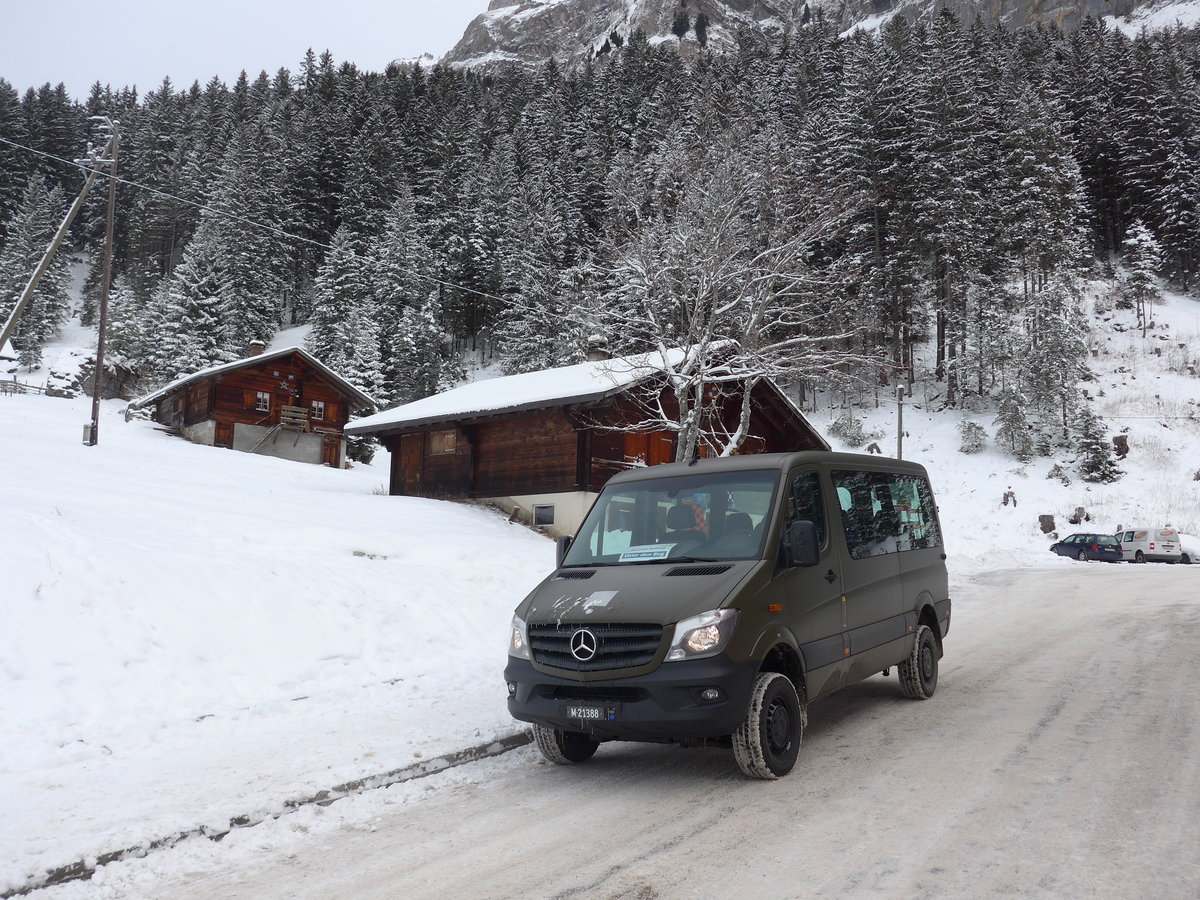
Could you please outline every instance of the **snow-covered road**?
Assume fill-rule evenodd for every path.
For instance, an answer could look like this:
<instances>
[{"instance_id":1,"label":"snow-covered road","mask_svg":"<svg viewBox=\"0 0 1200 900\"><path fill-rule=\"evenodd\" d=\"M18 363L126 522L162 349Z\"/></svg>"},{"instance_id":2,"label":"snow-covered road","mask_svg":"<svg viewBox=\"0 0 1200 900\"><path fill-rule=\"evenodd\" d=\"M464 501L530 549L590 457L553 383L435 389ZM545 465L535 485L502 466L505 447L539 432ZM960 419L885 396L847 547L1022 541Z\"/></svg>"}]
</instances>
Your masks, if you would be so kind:
<instances>
[{"instance_id":1,"label":"snow-covered road","mask_svg":"<svg viewBox=\"0 0 1200 900\"><path fill-rule=\"evenodd\" d=\"M1200 897L1200 836L1196 800L1200 793L1200 705L1195 686L1200 630L1200 567L1088 564L985 573L955 588L955 615L936 697L922 704L902 699L895 677L876 677L813 706L800 762L792 775L778 782L748 782L725 751L609 744L584 766L564 768L544 763L531 748L232 833L221 843L193 839L147 858L104 866L92 880L41 892L42 897L262 898L267 897L571 897L642 898L851 896L856 897Z\"/></svg>"}]
</instances>

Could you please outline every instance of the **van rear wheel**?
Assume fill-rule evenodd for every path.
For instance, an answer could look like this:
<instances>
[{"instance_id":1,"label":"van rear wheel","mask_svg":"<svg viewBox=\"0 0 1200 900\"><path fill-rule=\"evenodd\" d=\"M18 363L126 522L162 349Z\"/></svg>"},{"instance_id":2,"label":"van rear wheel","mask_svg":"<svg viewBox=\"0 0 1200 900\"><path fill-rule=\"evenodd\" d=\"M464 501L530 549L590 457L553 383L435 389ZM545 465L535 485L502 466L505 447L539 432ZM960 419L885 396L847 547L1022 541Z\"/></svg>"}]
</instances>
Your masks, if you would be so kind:
<instances>
[{"instance_id":1,"label":"van rear wheel","mask_svg":"<svg viewBox=\"0 0 1200 900\"><path fill-rule=\"evenodd\" d=\"M909 657L898 666L898 672L903 693L907 698L922 700L927 699L933 695L937 687L939 649L932 630L928 626L920 625L916 632L913 650Z\"/></svg>"},{"instance_id":2,"label":"van rear wheel","mask_svg":"<svg viewBox=\"0 0 1200 900\"><path fill-rule=\"evenodd\" d=\"M774 779L788 774L794 766L802 739L802 711L797 693L791 681L780 673L766 672L758 675L753 685L746 717L733 734L732 741L736 762L743 773L751 778Z\"/></svg>"},{"instance_id":3,"label":"van rear wheel","mask_svg":"<svg viewBox=\"0 0 1200 900\"><path fill-rule=\"evenodd\" d=\"M539 750L546 759L560 765L569 765L582 762L592 757L598 748L599 742L582 733L562 730L539 724L533 724L533 733L535 742Z\"/></svg>"}]
</instances>

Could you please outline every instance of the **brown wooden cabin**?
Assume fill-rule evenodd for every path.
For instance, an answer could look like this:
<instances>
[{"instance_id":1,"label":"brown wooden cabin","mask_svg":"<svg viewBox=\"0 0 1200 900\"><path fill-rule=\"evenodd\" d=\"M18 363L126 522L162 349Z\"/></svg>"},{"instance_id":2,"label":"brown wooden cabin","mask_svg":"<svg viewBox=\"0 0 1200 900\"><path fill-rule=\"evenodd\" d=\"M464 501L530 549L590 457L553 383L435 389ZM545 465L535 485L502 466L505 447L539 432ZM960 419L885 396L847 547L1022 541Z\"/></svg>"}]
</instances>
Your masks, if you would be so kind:
<instances>
[{"instance_id":1,"label":"brown wooden cabin","mask_svg":"<svg viewBox=\"0 0 1200 900\"><path fill-rule=\"evenodd\" d=\"M394 495L478 499L490 502L556 534L573 534L601 488L616 473L631 467L675 461L675 433L634 429L631 425L645 418L639 400L653 374L613 378L595 377L620 360L608 360L473 383L354 422L347 433L375 435L391 453L390 493ZM742 454L830 448L827 442L773 383L761 382L753 388L751 434L741 449ZM729 396L721 413L729 427L737 421L741 397ZM663 387L662 400L669 413L673 399Z\"/></svg>"},{"instance_id":2,"label":"brown wooden cabin","mask_svg":"<svg viewBox=\"0 0 1200 900\"><path fill-rule=\"evenodd\" d=\"M161 389L130 404L130 411L154 405L154 420L181 433L193 442L340 468L345 464L345 427L353 410L374 411L378 404L302 348L294 347L258 354L182 377Z\"/></svg>"}]
</instances>

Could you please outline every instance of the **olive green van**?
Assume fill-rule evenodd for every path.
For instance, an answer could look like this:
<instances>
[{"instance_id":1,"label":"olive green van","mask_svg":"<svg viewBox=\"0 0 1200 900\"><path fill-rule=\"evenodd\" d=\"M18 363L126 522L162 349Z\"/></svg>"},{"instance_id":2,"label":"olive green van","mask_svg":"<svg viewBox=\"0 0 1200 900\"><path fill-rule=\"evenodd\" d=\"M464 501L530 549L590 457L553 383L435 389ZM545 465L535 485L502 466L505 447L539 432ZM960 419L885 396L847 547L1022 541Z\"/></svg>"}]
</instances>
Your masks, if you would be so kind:
<instances>
[{"instance_id":1,"label":"olive green van","mask_svg":"<svg viewBox=\"0 0 1200 900\"><path fill-rule=\"evenodd\" d=\"M795 764L809 703L851 683L896 666L903 694L918 700L933 696L951 612L942 533L926 469L916 463L871 456L812 451L703 460L631 470L611 478L573 539L560 540L558 567L515 609L506 672L511 715L533 725L537 746L548 759L563 764L585 761L607 740L731 746L739 766L750 777L774 778L787 774Z\"/></svg>"}]
</instances>

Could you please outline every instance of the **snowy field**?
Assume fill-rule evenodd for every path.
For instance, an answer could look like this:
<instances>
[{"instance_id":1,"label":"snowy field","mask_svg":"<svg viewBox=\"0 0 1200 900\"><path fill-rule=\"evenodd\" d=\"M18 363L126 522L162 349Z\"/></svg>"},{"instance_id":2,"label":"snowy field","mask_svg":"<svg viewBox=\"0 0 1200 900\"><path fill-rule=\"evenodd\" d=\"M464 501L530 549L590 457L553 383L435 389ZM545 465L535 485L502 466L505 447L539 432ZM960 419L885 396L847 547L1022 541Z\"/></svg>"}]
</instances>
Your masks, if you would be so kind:
<instances>
[{"instance_id":1,"label":"snowy field","mask_svg":"<svg viewBox=\"0 0 1200 900\"><path fill-rule=\"evenodd\" d=\"M553 565L553 544L489 511L457 504L386 496L387 454L381 451L375 465L339 471L192 445L139 420L124 422L120 401L103 403L99 446L80 444L89 401L0 395L0 734L0 894L19 889L53 868L207 826L219 832L240 816L256 822L333 786L409 767L521 733L504 710L504 640L513 606ZM1108 486L1083 483L1068 456L1021 465L989 444L980 454L959 454L958 419L971 416L991 434L993 414L943 412L921 385L905 413L905 456L926 464L938 493L950 557L953 596L972 596L1000 570L1024 569L1068 578L1081 564L1050 555L1037 515L1053 514L1066 535L1068 513L1083 506L1093 518L1078 529L1112 533L1119 524L1166 524L1200 534L1200 379L1186 373L1186 354L1200 356L1200 302L1172 296L1146 339L1117 316L1096 334L1091 394L1115 431L1127 429L1131 450L1122 480ZM885 453L895 452L894 404L884 403L864 416ZM418 793L472 778L448 773L407 787ZM69 330L54 358L68 360L87 335ZM1056 460L1070 471L1070 485L1045 477ZM104 867L82 889L103 890ZM811 419L823 430L830 422L820 407ZM139 897L136 879L115 895ZM1017 505L1000 502L1010 489Z\"/></svg>"}]
</instances>

